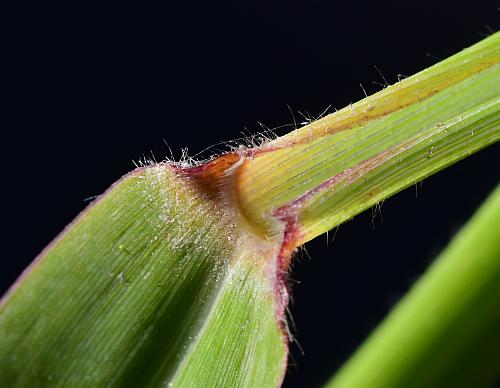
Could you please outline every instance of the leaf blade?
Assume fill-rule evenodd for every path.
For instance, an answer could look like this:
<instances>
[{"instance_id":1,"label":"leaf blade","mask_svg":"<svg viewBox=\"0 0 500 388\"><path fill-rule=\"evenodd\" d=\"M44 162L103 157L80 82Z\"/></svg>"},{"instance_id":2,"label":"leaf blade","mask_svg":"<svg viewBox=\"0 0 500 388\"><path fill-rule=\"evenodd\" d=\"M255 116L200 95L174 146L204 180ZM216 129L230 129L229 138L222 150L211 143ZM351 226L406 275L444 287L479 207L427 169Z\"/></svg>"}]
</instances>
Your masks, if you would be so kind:
<instances>
[{"instance_id":1,"label":"leaf blade","mask_svg":"<svg viewBox=\"0 0 500 388\"><path fill-rule=\"evenodd\" d=\"M279 248L271 243L269 268L256 265L260 262L249 260L244 253L262 253L257 243L257 250L237 251L241 238L222 208L213 205L191 185L189 178L181 176L168 165L157 165L134 172L118 183L61 235L5 300L0 309L0 382L6 386L126 386L130 385L151 386L166 385L187 366L183 359L217 304L223 302L216 297L224 287L228 275L239 268L238 274L251 276L250 289L259 290L258 309L250 310L252 322L266 328L274 348L266 352L267 342L254 343L252 335L236 338L226 337L225 352L233 349L241 355L240 360L228 360L232 375L225 375L225 370L217 368L217 358L205 358L196 364L198 374L183 382L191 386L205 386L208 376L228 377L221 386L232 386L243 378L257 387L257 382L277 385L282 377L287 350L277 313L272 280L273 256ZM216 322L221 327L235 325L248 307L248 300L232 300L230 319ZM265 373L253 373L252 359L267 360L266 355L272 355L274 363ZM205 336L217 343L225 339L209 333ZM247 343L252 343L254 352L242 353ZM239 265L240 261L249 262L245 268Z\"/></svg>"}]
</instances>

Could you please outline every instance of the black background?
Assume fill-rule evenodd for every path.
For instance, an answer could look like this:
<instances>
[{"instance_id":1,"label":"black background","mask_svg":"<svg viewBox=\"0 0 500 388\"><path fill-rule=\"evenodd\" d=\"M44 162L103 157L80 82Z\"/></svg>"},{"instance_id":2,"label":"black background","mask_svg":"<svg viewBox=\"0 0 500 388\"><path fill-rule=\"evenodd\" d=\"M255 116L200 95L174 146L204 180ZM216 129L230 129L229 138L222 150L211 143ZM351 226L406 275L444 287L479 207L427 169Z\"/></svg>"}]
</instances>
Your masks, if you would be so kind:
<instances>
[{"instance_id":1,"label":"black background","mask_svg":"<svg viewBox=\"0 0 500 388\"><path fill-rule=\"evenodd\" d=\"M81 11L63 14L34 11L28 7L10 20L11 26L5 35L10 44L3 56L5 81L15 87L7 89L2 139L3 251L0 288L3 292L35 255L86 206L89 198L101 193L114 181L134 167L132 160L155 157L157 161L171 155L167 143L178 160L183 146L193 155L214 143L260 132L260 122L282 135L293 128L292 110L297 122L303 121L300 112L315 118L329 106L331 111L364 97L360 82L369 94L379 90L384 81L375 68L375 64L391 84L401 75L410 75L474 43L498 27L498 11L494 2L421 1L415 2L384 1L341 3L309 0L282 3L243 1L230 4L204 2L150 3L148 7L130 12ZM303 353L292 343L292 357L285 383L286 387L317 386L336 370L406 291L498 182L499 145L495 145L384 202L381 215L368 211L339 227L333 242L333 232L306 245L309 255L299 254L292 271L294 300L290 307ZM219 146L201 154L205 157L225 147Z\"/></svg>"}]
</instances>

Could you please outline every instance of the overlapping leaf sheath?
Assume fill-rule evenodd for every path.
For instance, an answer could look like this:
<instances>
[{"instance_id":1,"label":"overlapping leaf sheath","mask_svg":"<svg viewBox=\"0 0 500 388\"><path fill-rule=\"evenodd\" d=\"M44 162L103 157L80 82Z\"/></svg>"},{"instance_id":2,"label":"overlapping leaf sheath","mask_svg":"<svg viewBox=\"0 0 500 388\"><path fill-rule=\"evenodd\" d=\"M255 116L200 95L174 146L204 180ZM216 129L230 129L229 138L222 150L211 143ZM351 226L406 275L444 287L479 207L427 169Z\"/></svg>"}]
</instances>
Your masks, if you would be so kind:
<instances>
[{"instance_id":1,"label":"overlapping leaf sheath","mask_svg":"<svg viewBox=\"0 0 500 388\"><path fill-rule=\"evenodd\" d=\"M0 310L0 386L17 387L50 386L92 387L96 386L273 387L281 383L287 362L286 324L283 314L288 300L286 272L295 248L402 189L500 139L500 32L472 47L420 73L325 118L251 150L244 147L195 166L160 164L137 170L123 178L94 203L47 248L3 300Z\"/></svg>"},{"instance_id":2,"label":"overlapping leaf sheath","mask_svg":"<svg viewBox=\"0 0 500 388\"><path fill-rule=\"evenodd\" d=\"M327 231L380 201L484 147L500 140L500 33L496 33L483 41L423 71L358 102L253 150L240 169L237 188L239 204L253 224L268 232L275 228L274 218L290 221L295 218L297 244L303 243Z\"/></svg>"}]
</instances>

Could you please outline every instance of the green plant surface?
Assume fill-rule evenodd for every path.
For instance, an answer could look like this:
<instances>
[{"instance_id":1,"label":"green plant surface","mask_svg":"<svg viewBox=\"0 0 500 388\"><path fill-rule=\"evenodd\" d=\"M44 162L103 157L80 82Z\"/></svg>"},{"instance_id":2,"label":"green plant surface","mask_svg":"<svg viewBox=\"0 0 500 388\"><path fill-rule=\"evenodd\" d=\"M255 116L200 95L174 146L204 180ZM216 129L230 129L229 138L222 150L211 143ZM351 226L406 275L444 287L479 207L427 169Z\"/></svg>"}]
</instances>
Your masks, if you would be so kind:
<instances>
[{"instance_id":1,"label":"green plant surface","mask_svg":"<svg viewBox=\"0 0 500 388\"><path fill-rule=\"evenodd\" d=\"M288 302L287 271L293 252L298 246L413 183L500 139L500 34L496 34L445 61L361 101L283 137L252 148L243 147L197 165L168 162L137 169L120 180L90 206L47 247L4 297L0 306L0 386L19 387L48 386L92 387L96 386L273 387L281 384L287 366L288 332L284 311Z\"/></svg>"},{"instance_id":2,"label":"green plant surface","mask_svg":"<svg viewBox=\"0 0 500 388\"><path fill-rule=\"evenodd\" d=\"M239 172L238 200L251 222L265 230L273 230L273 213L280 209L293 210L300 230L296 233L299 245L329 230L382 200L482 148L500 140L500 32L458 54L361 101L265 145L243 164Z\"/></svg>"},{"instance_id":3,"label":"green plant surface","mask_svg":"<svg viewBox=\"0 0 500 388\"><path fill-rule=\"evenodd\" d=\"M428 270L352 358L338 373L327 386L332 388L381 387L491 387L500 375L500 303L500 185L488 199Z\"/></svg>"},{"instance_id":4,"label":"green plant surface","mask_svg":"<svg viewBox=\"0 0 500 388\"><path fill-rule=\"evenodd\" d=\"M135 171L122 179L75 221L32 265L29 276L18 285L1 311L0 336L0 382L1 387L84 386L163 386L169 383L182 386L276 386L280 381L287 353L276 317L276 304L271 283L267 279L267 268L260 266L251 243L240 238L229 215L189 189L189 183L181 181L169 165L158 165ZM241 244L248 244L247 249L241 249Z\"/></svg>"}]
</instances>

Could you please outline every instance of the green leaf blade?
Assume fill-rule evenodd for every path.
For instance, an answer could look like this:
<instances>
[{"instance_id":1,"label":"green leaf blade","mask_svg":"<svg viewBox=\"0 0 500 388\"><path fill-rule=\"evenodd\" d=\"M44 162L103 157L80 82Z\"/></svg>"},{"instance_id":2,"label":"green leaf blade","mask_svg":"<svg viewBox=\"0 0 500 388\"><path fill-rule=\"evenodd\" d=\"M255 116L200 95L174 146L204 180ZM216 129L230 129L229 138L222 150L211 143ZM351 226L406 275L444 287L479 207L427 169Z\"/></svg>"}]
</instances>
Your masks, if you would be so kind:
<instances>
[{"instance_id":1,"label":"green leaf blade","mask_svg":"<svg viewBox=\"0 0 500 388\"><path fill-rule=\"evenodd\" d=\"M220 293L227 294L226 278L238 262L247 260L244 252L235 250L241 239L227 215L194 189L187 178L181 177L167 165L158 165L136 171L119 182L75 221L42 255L27 275L4 301L0 311L0 381L2 386L18 387L47 386L164 386L189 365L184 358L211 316L212 310L225 309L217 303L227 303L233 313L225 320L215 322L219 330L236 325L244 314L253 324L263 326L273 340L261 341L248 353L227 361L227 367L235 373L228 377L217 365L217 359L209 357L196 364L198 373L182 380L188 386L204 386L209 375L222 374L228 387L243 379L250 383L258 379L267 385L269 379L276 385L282 377L286 348L277 313L271 276L251 262L244 273L252 275L254 280L246 287L260 296L255 301L259 308L247 312L247 299L216 298ZM224 342L224 352L239 351L258 337L251 335L241 337L221 336L215 337L212 331L202 335L217 344ZM269 355L274 355L274 366L260 375L249 367L255 360L265 359ZM265 351L271 343L273 351Z\"/></svg>"},{"instance_id":2,"label":"green leaf blade","mask_svg":"<svg viewBox=\"0 0 500 388\"><path fill-rule=\"evenodd\" d=\"M243 260L231 273L221 293L221 300L215 307L212 317L207 323L204 333L185 360L186 367L180 369L172 381L172 386L195 386L200 387L215 386L219 387L250 386L260 387L280 385L286 369L286 356L288 351L284 345L287 340L281 328L268 324L276 319L276 305L270 296L274 290L263 288L262 274L247 265ZM216 364L209 370L201 366L216 359ZM228 341L232 338L237 339L239 347L229 346ZM281 374L275 372L276 369L281 370Z\"/></svg>"}]
</instances>

